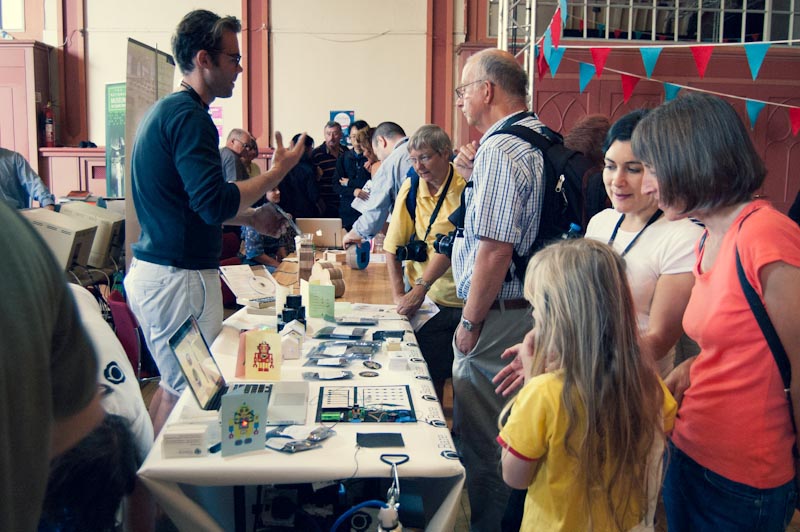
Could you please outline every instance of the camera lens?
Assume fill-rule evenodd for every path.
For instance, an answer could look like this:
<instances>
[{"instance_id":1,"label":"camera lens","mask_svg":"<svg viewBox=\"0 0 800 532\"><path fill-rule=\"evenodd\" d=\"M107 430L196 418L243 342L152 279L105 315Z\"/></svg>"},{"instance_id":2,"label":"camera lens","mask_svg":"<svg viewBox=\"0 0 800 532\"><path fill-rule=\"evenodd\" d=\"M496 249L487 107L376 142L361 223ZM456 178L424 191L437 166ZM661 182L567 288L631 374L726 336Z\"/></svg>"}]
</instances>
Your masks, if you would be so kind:
<instances>
[{"instance_id":1,"label":"camera lens","mask_svg":"<svg viewBox=\"0 0 800 532\"><path fill-rule=\"evenodd\" d=\"M434 243L434 248L435 252L441 254L451 257L452 253L452 248L455 234L451 231L451 232L446 235L440 234L436 234L436 239Z\"/></svg>"}]
</instances>

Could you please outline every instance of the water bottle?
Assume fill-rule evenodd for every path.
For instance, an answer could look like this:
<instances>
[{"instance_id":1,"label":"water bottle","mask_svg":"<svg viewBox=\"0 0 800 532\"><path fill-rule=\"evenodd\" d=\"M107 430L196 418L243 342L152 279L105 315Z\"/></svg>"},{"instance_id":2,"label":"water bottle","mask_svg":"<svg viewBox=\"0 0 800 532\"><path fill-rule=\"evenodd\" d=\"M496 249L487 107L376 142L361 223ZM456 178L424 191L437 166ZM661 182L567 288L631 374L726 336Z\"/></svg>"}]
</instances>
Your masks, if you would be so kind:
<instances>
[{"instance_id":1,"label":"water bottle","mask_svg":"<svg viewBox=\"0 0 800 532\"><path fill-rule=\"evenodd\" d=\"M383 254L383 245L385 237L385 233L380 232L373 238L372 245L372 254Z\"/></svg>"}]
</instances>

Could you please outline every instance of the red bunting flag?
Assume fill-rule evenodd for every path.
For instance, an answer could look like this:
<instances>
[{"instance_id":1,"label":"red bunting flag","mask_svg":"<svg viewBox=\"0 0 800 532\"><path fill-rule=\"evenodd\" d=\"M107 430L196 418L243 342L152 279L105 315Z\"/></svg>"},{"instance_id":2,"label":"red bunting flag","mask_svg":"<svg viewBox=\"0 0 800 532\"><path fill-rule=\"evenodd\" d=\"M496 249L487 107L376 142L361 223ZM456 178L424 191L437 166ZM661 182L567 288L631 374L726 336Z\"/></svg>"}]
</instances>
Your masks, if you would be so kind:
<instances>
[{"instance_id":1,"label":"red bunting flag","mask_svg":"<svg viewBox=\"0 0 800 532\"><path fill-rule=\"evenodd\" d=\"M544 44L543 39L540 43L540 48L537 60L537 64L538 78L541 82L548 68L548 66L545 57L544 48Z\"/></svg>"},{"instance_id":2,"label":"red bunting flag","mask_svg":"<svg viewBox=\"0 0 800 532\"><path fill-rule=\"evenodd\" d=\"M550 24L551 30L551 35L552 43L554 48L558 48L560 43L560 39L562 31L561 14L560 6L558 7L555 12L552 19Z\"/></svg>"},{"instance_id":3,"label":"red bunting flag","mask_svg":"<svg viewBox=\"0 0 800 532\"><path fill-rule=\"evenodd\" d=\"M621 74L621 81L623 90L623 94L624 102L627 103L640 79L641 78L625 74Z\"/></svg>"},{"instance_id":4,"label":"red bunting flag","mask_svg":"<svg viewBox=\"0 0 800 532\"><path fill-rule=\"evenodd\" d=\"M603 70L608 57L611 51L611 48L591 48L590 50L593 60L595 67L596 74L599 79Z\"/></svg>"},{"instance_id":5,"label":"red bunting flag","mask_svg":"<svg viewBox=\"0 0 800 532\"><path fill-rule=\"evenodd\" d=\"M706 69L713 51L713 46L705 46L694 46L690 47L692 53L694 58L699 75L701 79L705 76Z\"/></svg>"},{"instance_id":6,"label":"red bunting flag","mask_svg":"<svg viewBox=\"0 0 800 532\"><path fill-rule=\"evenodd\" d=\"M796 136L800 130L800 107L792 107L789 109L789 113L792 130L793 135Z\"/></svg>"}]
</instances>

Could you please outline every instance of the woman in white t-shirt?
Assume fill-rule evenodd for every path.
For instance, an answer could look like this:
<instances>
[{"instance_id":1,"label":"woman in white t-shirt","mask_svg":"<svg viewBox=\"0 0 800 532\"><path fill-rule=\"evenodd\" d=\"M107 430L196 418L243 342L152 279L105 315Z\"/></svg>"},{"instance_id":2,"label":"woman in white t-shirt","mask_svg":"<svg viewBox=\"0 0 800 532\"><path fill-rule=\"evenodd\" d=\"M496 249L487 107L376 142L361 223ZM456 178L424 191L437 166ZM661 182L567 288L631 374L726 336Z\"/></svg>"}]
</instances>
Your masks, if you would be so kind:
<instances>
[{"instance_id":1,"label":"woman in white t-shirt","mask_svg":"<svg viewBox=\"0 0 800 532\"><path fill-rule=\"evenodd\" d=\"M608 243L624 257L640 330L642 351L653 357L663 378L670 372L674 363L675 345L683 332L681 322L693 285L694 246L703 231L699 226L686 219L670 222L663 216L654 197L641 191L644 166L633 155L630 139L638 122L647 114L648 110L638 110L621 117L611 128L607 136L603 180L613 207L600 212L590 220L585 236Z\"/></svg>"}]
</instances>

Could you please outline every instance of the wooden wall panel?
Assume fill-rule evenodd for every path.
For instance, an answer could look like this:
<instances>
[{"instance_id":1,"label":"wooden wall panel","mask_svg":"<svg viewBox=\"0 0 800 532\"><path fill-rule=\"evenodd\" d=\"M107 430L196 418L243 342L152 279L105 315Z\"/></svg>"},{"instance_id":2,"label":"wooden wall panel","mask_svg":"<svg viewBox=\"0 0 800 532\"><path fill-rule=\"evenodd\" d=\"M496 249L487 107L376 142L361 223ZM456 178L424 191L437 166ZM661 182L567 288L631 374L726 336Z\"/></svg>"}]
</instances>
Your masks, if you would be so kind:
<instances>
[{"instance_id":1,"label":"wooden wall panel","mask_svg":"<svg viewBox=\"0 0 800 532\"><path fill-rule=\"evenodd\" d=\"M664 101L663 81L764 101L800 106L800 83L796 80L800 68L800 49L774 46L768 52L756 81L752 80L743 47L715 48L704 79L699 78L689 48L665 48L653 73L653 80L643 79L638 83L629 102L624 104L620 76L609 68L643 76L644 70L639 49L617 49L612 51L600 78L592 79L582 95L579 90L578 62L592 63L590 51L576 49L568 50L554 79L549 72L540 80L534 81L535 107L541 118L549 127L562 132L568 131L578 118L587 113L602 113L614 120L639 107L654 108ZM787 211L800 187L800 136L791 135L788 109L768 105L763 110L751 134L756 148L767 166L768 172L765 184L760 194L773 202L779 210ZM459 126L454 142L457 147L480 136L471 128L467 128L462 116L455 116ZM459 48L458 63L462 65L468 57L485 47L477 42ZM744 100L726 98L739 113L744 123L749 126Z\"/></svg>"}]
</instances>

